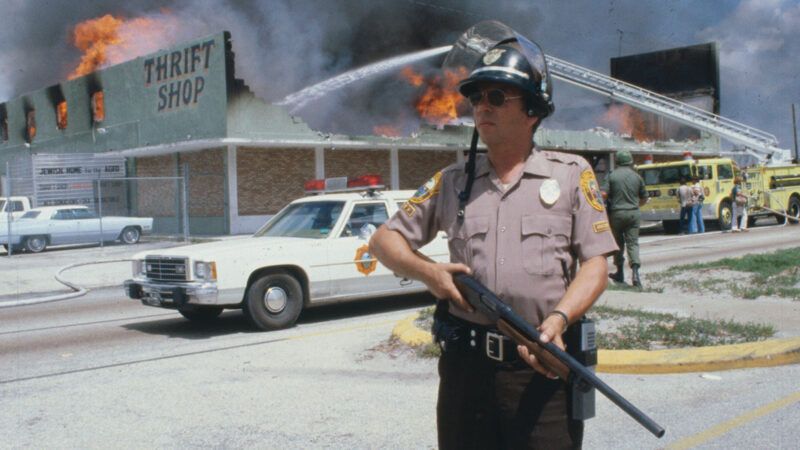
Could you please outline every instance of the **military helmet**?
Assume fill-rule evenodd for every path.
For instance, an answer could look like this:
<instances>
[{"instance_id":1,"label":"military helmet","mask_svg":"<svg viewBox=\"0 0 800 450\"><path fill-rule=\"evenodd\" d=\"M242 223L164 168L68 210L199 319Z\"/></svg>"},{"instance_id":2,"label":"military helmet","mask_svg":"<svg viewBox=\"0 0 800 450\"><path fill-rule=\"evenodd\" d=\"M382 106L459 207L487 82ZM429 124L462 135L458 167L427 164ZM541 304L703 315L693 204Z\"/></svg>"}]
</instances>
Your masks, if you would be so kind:
<instances>
[{"instance_id":1,"label":"military helmet","mask_svg":"<svg viewBox=\"0 0 800 450\"><path fill-rule=\"evenodd\" d=\"M625 166L633 164L633 158L629 150L621 150L616 153L615 158L616 164L620 166Z\"/></svg>"},{"instance_id":2,"label":"military helmet","mask_svg":"<svg viewBox=\"0 0 800 450\"><path fill-rule=\"evenodd\" d=\"M543 118L553 113L554 109L552 98L552 83L546 63L544 54L537 44L519 35L514 36L516 37L499 42L486 52L479 60L468 77L459 83L459 92L466 97L478 89L480 82L495 82L509 84L521 89L527 98L527 109L534 115Z\"/></svg>"}]
</instances>

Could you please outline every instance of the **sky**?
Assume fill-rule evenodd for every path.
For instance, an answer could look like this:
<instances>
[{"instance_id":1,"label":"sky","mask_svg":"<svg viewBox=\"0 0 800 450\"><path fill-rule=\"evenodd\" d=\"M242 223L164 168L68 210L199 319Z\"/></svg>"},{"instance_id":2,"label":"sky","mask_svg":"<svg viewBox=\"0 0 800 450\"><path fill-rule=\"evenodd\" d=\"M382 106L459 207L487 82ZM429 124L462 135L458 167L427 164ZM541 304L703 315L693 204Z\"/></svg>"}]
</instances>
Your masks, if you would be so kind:
<instances>
[{"instance_id":1,"label":"sky","mask_svg":"<svg viewBox=\"0 0 800 450\"><path fill-rule=\"evenodd\" d=\"M77 23L107 14L128 18L149 17L158 25L155 41L134 34L132 38L146 54L188 40L226 30L231 32L236 61L236 73L260 96L270 102L350 69L404 53L453 43L464 30L482 20L500 20L541 45L546 53L608 75L610 58L714 41L719 51L721 115L776 135L782 148L793 147L791 103L800 104L800 0L575 0L571 1L503 0L210 0L112 1L0 0L0 102L60 82L78 64L81 54L70 41L72 31ZM347 130L370 118L372 123L397 120L399 110L407 108L409 89L400 85L394 73L336 93L298 113L315 128L336 127ZM606 103L606 99L558 81L553 88L556 113L543 124L547 128L584 129L599 125L596 109Z\"/></svg>"}]
</instances>

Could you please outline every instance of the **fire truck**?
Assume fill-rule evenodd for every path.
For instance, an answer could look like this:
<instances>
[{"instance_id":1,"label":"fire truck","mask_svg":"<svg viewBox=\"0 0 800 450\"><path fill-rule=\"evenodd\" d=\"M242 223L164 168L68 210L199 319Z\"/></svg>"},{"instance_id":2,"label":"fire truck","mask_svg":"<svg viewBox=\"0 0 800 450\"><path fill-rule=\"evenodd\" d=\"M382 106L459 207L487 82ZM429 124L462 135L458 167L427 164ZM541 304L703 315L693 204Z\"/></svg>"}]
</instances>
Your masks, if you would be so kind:
<instances>
[{"instance_id":1,"label":"fire truck","mask_svg":"<svg viewBox=\"0 0 800 450\"><path fill-rule=\"evenodd\" d=\"M703 202L702 213L704 220L717 222L721 230L730 230L732 221L732 190L736 176L745 179L744 189L748 197L747 207L749 224L753 224L759 218L775 216L781 224L789 218L790 223L796 223L800 213L800 166L793 164L770 166L757 166L741 170L731 158L713 158L696 160L688 157L681 161L639 165L637 170L644 180L651 201L641 208L642 220L655 221L662 221L665 231L673 233L678 231L680 209L677 194L681 179L698 178L705 197Z\"/></svg>"}]
</instances>

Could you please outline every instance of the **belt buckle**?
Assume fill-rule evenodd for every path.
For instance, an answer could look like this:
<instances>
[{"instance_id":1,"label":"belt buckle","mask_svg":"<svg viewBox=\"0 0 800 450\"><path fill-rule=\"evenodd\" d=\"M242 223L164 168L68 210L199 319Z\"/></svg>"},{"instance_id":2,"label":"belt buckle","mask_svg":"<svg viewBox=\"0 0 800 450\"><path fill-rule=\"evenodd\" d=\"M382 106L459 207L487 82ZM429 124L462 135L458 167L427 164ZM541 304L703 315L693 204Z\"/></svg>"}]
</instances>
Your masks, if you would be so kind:
<instances>
[{"instance_id":1,"label":"belt buckle","mask_svg":"<svg viewBox=\"0 0 800 450\"><path fill-rule=\"evenodd\" d=\"M504 358L504 354L503 343L504 336L501 334L489 331L486 334L486 347L485 349L487 357L495 360L503 363Z\"/></svg>"}]
</instances>

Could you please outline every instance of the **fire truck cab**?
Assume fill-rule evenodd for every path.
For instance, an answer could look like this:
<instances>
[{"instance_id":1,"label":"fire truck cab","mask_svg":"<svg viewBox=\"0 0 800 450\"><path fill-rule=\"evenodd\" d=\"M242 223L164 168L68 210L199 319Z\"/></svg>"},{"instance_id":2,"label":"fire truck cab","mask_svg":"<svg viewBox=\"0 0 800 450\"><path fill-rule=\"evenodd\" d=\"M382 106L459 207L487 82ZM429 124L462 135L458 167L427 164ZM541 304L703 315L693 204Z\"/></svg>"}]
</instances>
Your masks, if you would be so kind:
<instances>
[{"instance_id":1,"label":"fire truck cab","mask_svg":"<svg viewBox=\"0 0 800 450\"><path fill-rule=\"evenodd\" d=\"M705 220L716 220L722 230L730 229L732 221L732 204L731 194L734 184L734 178L740 175L741 171L734 161L728 158L716 158L695 160L690 157L681 161L647 164L636 168L644 181L651 200L641 208L642 220L661 221L666 232L678 232L680 206L677 195L681 179L686 179L688 184L692 184L692 178L697 177L703 189L705 198L703 202L702 215Z\"/></svg>"}]
</instances>

